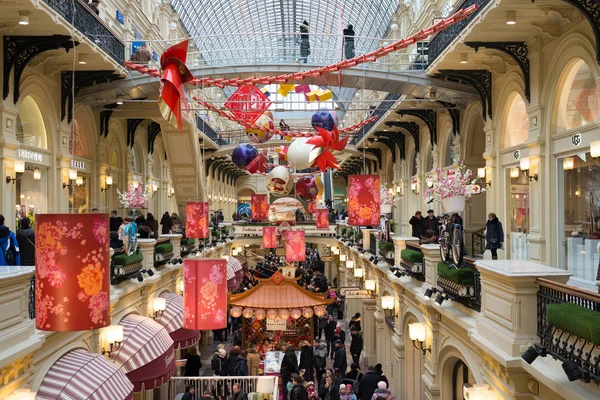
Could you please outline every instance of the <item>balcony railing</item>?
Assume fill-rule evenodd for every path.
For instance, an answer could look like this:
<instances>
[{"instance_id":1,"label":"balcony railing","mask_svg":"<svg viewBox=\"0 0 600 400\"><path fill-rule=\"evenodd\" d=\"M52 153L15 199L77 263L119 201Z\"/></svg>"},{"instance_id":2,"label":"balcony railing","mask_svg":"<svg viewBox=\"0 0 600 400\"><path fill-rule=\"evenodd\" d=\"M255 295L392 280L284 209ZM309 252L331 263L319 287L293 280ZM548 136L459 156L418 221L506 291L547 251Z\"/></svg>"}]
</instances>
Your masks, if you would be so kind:
<instances>
[{"instance_id":1,"label":"balcony railing","mask_svg":"<svg viewBox=\"0 0 600 400\"><path fill-rule=\"evenodd\" d=\"M116 37L114 32L107 27L92 11L83 1L79 0L74 1L70 0L44 0L44 2L95 44L118 63L123 64L125 60L125 45L120 39Z\"/></svg>"},{"instance_id":2,"label":"balcony railing","mask_svg":"<svg viewBox=\"0 0 600 400\"><path fill-rule=\"evenodd\" d=\"M425 258L423 257L422 261L418 262L402 259L399 261L400 267L392 267L392 272L398 277L405 275L412 277L412 278L425 283L426 277ZM418 252L423 253L419 244L407 242L406 245L406 250L410 250Z\"/></svg>"},{"instance_id":3,"label":"balcony railing","mask_svg":"<svg viewBox=\"0 0 600 400\"><path fill-rule=\"evenodd\" d=\"M481 289L480 274L475 265L470 262L466 262L457 269L462 270L463 273L472 271L472 282L467 283L454 281L445 277L438 276L437 285L445 294L448 299L478 312L481 312Z\"/></svg>"},{"instance_id":4,"label":"balcony railing","mask_svg":"<svg viewBox=\"0 0 600 400\"><path fill-rule=\"evenodd\" d=\"M206 391L210 391L214 399L229 399L233 395L232 384L238 384L243 392L247 394L259 392L269 396L271 400L279 400L278 392L279 376L251 376L247 377L237 376L235 377L172 377L168 383L169 389L169 399L181 398L177 395L184 393L186 385L193 386L195 393L195 398L200 399ZM265 396L265 400L269 398Z\"/></svg>"},{"instance_id":5,"label":"balcony railing","mask_svg":"<svg viewBox=\"0 0 600 400\"><path fill-rule=\"evenodd\" d=\"M399 100L401 95L397 93L389 93L386 97L373 112L370 116L377 116L378 118L361 128L355 137L351 142L351 144L356 144L360 142L363 137L367 135L372 128L378 123L380 118L393 106L397 100Z\"/></svg>"},{"instance_id":6,"label":"balcony railing","mask_svg":"<svg viewBox=\"0 0 600 400\"><path fill-rule=\"evenodd\" d=\"M485 252L486 246L485 228L472 233L471 251L471 256L475 258L478 257L482 257Z\"/></svg>"}]
</instances>

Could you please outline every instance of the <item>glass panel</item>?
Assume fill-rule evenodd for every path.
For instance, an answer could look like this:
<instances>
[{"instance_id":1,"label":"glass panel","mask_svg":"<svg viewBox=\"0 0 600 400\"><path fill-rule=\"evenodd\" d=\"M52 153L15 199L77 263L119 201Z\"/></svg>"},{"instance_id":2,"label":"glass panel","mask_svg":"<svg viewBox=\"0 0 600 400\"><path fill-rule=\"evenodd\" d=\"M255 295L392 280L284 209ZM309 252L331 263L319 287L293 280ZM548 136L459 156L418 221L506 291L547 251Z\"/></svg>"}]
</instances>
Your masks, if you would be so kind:
<instances>
[{"instance_id":1,"label":"glass panel","mask_svg":"<svg viewBox=\"0 0 600 400\"><path fill-rule=\"evenodd\" d=\"M527 177L519 170L519 176L516 178L511 178L510 175L511 170L510 167L507 171L508 181L510 182L509 193L510 195L508 208L511 218L510 232L528 233L529 215L529 182Z\"/></svg>"},{"instance_id":2,"label":"glass panel","mask_svg":"<svg viewBox=\"0 0 600 400\"><path fill-rule=\"evenodd\" d=\"M527 140L529 125L529 121L525 104L523 98L517 93L515 93L510 96L508 111L506 114L505 120L504 141L503 148L506 148L518 145L523 143Z\"/></svg>"},{"instance_id":3,"label":"glass panel","mask_svg":"<svg viewBox=\"0 0 600 400\"><path fill-rule=\"evenodd\" d=\"M73 155L85 158L90 159L92 158L90 145L88 139L89 137L86 130L87 126L84 121L84 118L80 116L74 116L72 124L72 132L70 138L70 150Z\"/></svg>"},{"instance_id":4,"label":"glass panel","mask_svg":"<svg viewBox=\"0 0 600 400\"><path fill-rule=\"evenodd\" d=\"M28 96L23 99L19 108L19 112L17 116L16 125L16 136L18 141L23 144L34 147L45 149L47 149L46 129L42 114L36 102L31 96Z\"/></svg>"},{"instance_id":5,"label":"glass panel","mask_svg":"<svg viewBox=\"0 0 600 400\"><path fill-rule=\"evenodd\" d=\"M448 141L446 152L446 159L445 166L450 166L454 164L456 158L455 137L452 133L453 132L448 132L448 135L452 135L450 139Z\"/></svg>"},{"instance_id":6,"label":"glass panel","mask_svg":"<svg viewBox=\"0 0 600 400\"><path fill-rule=\"evenodd\" d=\"M559 107L557 127L558 131L562 131L576 128L600 121L600 105L598 89L593 74L589 67L583 60L578 60L567 73L562 91L559 95L558 101Z\"/></svg>"}]
</instances>

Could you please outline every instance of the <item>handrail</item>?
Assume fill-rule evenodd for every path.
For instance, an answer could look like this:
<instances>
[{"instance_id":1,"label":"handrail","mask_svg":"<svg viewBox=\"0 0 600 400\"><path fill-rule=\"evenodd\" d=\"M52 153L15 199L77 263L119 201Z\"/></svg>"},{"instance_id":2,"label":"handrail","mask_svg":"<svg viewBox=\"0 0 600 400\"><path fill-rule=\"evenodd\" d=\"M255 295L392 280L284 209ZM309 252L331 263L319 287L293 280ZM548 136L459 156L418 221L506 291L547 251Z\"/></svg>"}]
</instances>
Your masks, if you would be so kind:
<instances>
[{"instance_id":1,"label":"handrail","mask_svg":"<svg viewBox=\"0 0 600 400\"><path fill-rule=\"evenodd\" d=\"M483 254L485 251L485 242L486 236L482 233L487 229L484 227L476 231L472 232L471 248L472 250L471 256L475 258L476 254L475 249L476 251L476 240L475 240L477 237L479 244L479 250L483 250L483 252L481 252L477 253L478 254Z\"/></svg>"},{"instance_id":2,"label":"handrail","mask_svg":"<svg viewBox=\"0 0 600 400\"><path fill-rule=\"evenodd\" d=\"M566 294L579 297L583 299L591 301L600 303L600 294L596 293L570 285L560 283L546 279L542 278L537 278L536 281L540 286L559 291L563 292Z\"/></svg>"}]
</instances>

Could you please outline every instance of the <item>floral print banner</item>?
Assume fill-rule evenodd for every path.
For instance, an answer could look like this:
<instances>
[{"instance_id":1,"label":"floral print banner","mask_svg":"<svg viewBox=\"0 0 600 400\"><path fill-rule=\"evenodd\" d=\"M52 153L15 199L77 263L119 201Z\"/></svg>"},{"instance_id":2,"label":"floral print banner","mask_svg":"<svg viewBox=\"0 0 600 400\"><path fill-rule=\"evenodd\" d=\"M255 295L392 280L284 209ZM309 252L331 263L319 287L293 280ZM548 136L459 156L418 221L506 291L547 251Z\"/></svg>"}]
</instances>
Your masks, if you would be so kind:
<instances>
[{"instance_id":1,"label":"floral print banner","mask_svg":"<svg viewBox=\"0 0 600 400\"><path fill-rule=\"evenodd\" d=\"M287 231L286 240L286 262L297 262L306 260L305 236L305 232L302 230L295 231Z\"/></svg>"},{"instance_id":2,"label":"floral print banner","mask_svg":"<svg viewBox=\"0 0 600 400\"><path fill-rule=\"evenodd\" d=\"M210 330L227 328L227 281L226 277L227 261L223 259L185 259L184 263L183 320L183 328L194 330Z\"/></svg>"},{"instance_id":3,"label":"floral print banner","mask_svg":"<svg viewBox=\"0 0 600 400\"><path fill-rule=\"evenodd\" d=\"M317 205L316 202L309 202L308 205L308 211L311 215L312 214L316 213L317 209Z\"/></svg>"},{"instance_id":4,"label":"floral print banner","mask_svg":"<svg viewBox=\"0 0 600 400\"><path fill-rule=\"evenodd\" d=\"M329 210L327 209L318 209L316 212L316 227L319 229L324 229L329 228Z\"/></svg>"},{"instance_id":5,"label":"floral print banner","mask_svg":"<svg viewBox=\"0 0 600 400\"><path fill-rule=\"evenodd\" d=\"M276 248L277 246L277 227L273 226L266 226L264 227L263 228L263 248Z\"/></svg>"},{"instance_id":6,"label":"floral print banner","mask_svg":"<svg viewBox=\"0 0 600 400\"><path fill-rule=\"evenodd\" d=\"M54 331L77 331L98 329L110 325L110 266L109 243L109 214L40 214L36 216L36 274L35 302L36 310L36 327L41 330Z\"/></svg>"},{"instance_id":7,"label":"floral print banner","mask_svg":"<svg viewBox=\"0 0 600 400\"><path fill-rule=\"evenodd\" d=\"M348 177L348 224L354 226L374 226L379 225L380 209L380 177L377 175L352 175Z\"/></svg>"},{"instance_id":8,"label":"floral print banner","mask_svg":"<svg viewBox=\"0 0 600 400\"><path fill-rule=\"evenodd\" d=\"M187 238L209 238L209 206L208 202L190 202L186 204L186 229L185 233Z\"/></svg>"},{"instance_id":9,"label":"floral print banner","mask_svg":"<svg viewBox=\"0 0 600 400\"><path fill-rule=\"evenodd\" d=\"M268 211L269 207L266 194L253 194L251 198L251 208L252 220L261 221L268 219Z\"/></svg>"}]
</instances>

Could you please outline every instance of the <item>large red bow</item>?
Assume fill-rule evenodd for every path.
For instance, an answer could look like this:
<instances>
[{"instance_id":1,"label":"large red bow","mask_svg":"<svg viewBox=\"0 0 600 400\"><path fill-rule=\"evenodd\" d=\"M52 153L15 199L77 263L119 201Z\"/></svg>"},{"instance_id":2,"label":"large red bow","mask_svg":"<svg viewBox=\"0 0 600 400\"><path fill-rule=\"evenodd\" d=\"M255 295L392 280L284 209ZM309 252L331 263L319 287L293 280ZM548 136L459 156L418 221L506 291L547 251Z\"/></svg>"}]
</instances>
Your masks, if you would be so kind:
<instances>
[{"instance_id":1,"label":"large red bow","mask_svg":"<svg viewBox=\"0 0 600 400\"><path fill-rule=\"evenodd\" d=\"M336 158L333 156L332 151L342 151L346 146L348 139L348 135L340 141L338 127L334 126L333 130L329 131L320 127L315 127L319 134L320 135L310 138L307 143L324 149L322 152L315 160L313 164L318 166L322 172L326 171L328 167L335 169L339 169L340 167Z\"/></svg>"},{"instance_id":2,"label":"large red bow","mask_svg":"<svg viewBox=\"0 0 600 400\"><path fill-rule=\"evenodd\" d=\"M165 120L179 128L181 134L182 132L182 117L181 102L183 101L186 113L190 111L186 99L183 85L193 80L193 76L185 64L187 56L188 46L188 39L167 49L162 55L160 61L162 71L161 82L161 88L158 103L161 114Z\"/></svg>"}]
</instances>

